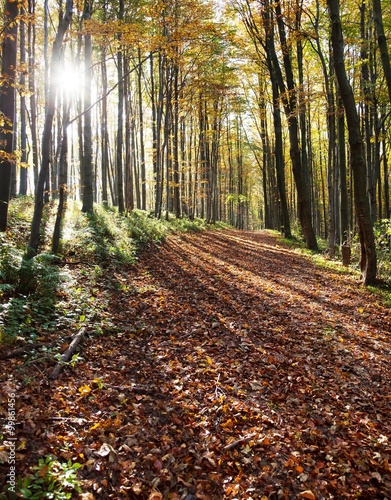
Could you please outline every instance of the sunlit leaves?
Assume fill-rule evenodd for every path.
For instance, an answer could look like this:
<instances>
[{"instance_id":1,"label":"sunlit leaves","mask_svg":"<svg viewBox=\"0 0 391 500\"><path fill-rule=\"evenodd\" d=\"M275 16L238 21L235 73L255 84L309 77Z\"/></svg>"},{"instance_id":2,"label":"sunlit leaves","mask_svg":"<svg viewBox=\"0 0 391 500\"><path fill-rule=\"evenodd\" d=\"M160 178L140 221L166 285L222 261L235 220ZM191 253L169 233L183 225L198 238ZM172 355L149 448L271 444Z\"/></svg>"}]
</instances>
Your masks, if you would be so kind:
<instances>
[{"instance_id":1,"label":"sunlit leaves","mask_svg":"<svg viewBox=\"0 0 391 500\"><path fill-rule=\"evenodd\" d=\"M97 302L109 292L111 300L103 306L118 328L105 335L88 339L83 347L84 362L65 372L55 386L47 388L38 377L23 389L21 381L19 411L24 420L19 441L26 445L18 451L21 464L28 455L36 453L30 448L31 438L43 456L50 452L63 459L81 462L82 491L100 497L137 496L148 499L194 497L199 499L270 498L368 498L387 497L391 472L389 452L390 400L388 392L390 342L389 338L390 314L366 291L347 285L354 280L316 267L310 259L276 244L275 236L231 231L173 237L157 251L142 255L137 269L124 271L111 278L128 287L110 286L107 275L100 276L101 293L94 296ZM24 367L23 375L36 374L35 367Z\"/></svg>"}]
</instances>

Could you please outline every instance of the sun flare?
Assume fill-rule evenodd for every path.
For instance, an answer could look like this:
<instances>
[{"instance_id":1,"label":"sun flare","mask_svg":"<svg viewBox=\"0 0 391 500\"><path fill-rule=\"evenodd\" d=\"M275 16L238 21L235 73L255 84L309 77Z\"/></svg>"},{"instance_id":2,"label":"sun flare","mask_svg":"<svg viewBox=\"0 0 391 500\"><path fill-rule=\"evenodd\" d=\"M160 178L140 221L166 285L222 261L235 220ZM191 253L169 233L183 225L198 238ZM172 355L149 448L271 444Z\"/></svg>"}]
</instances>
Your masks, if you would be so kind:
<instances>
[{"instance_id":1,"label":"sun flare","mask_svg":"<svg viewBox=\"0 0 391 500\"><path fill-rule=\"evenodd\" d=\"M56 80L57 80L57 84L60 90L70 96L74 95L80 89L82 85L82 74L79 68L73 64L69 63L65 63L62 67L58 69Z\"/></svg>"}]
</instances>

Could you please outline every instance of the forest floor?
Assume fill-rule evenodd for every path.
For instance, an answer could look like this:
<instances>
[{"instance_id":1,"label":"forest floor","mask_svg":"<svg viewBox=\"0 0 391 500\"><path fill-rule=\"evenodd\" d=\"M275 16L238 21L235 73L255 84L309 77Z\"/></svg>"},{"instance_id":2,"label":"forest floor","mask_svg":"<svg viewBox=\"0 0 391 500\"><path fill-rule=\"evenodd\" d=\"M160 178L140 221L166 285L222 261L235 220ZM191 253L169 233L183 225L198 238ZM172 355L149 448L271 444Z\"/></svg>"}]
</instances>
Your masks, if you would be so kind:
<instances>
[{"instance_id":1,"label":"forest floor","mask_svg":"<svg viewBox=\"0 0 391 500\"><path fill-rule=\"evenodd\" d=\"M83 465L78 471L83 499L303 499L391 499L391 312L376 295L361 287L356 276L316 265L310 257L295 252L271 233L228 230L173 235L157 249L142 254L136 266L111 273L110 268L93 285L95 303L102 302L101 317L110 319L114 327L102 330L99 336L89 333L73 366L66 366L55 381L47 379L54 364L27 363L23 358L2 361L2 377L11 380L1 386L1 391L15 391L17 418L16 472L22 476L43 457L52 454L60 459L76 461ZM84 272L85 287L94 273ZM72 273L82 272L82 267L72 266Z\"/></svg>"}]
</instances>

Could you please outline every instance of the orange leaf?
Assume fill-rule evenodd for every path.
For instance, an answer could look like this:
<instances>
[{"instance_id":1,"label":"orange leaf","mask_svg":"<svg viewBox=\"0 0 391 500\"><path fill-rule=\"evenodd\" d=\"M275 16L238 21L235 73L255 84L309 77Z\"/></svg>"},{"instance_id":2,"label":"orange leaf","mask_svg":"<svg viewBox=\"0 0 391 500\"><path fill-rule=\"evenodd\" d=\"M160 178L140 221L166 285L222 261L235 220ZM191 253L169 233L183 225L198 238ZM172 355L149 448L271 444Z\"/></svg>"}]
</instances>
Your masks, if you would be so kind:
<instances>
[{"instance_id":1,"label":"orange leaf","mask_svg":"<svg viewBox=\"0 0 391 500\"><path fill-rule=\"evenodd\" d=\"M302 492L297 495L302 498L304 498L310 500L316 500L316 498L312 491L311 490L307 490Z\"/></svg>"}]
</instances>

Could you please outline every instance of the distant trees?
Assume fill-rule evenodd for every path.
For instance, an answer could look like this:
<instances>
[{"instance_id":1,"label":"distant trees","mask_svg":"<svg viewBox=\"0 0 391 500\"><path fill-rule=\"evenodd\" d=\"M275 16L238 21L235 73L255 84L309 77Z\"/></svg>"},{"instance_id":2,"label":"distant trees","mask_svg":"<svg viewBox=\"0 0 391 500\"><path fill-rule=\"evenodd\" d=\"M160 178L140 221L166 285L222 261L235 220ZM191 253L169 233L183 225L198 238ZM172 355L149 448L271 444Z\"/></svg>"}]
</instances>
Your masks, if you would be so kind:
<instances>
[{"instance_id":1,"label":"distant trees","mask_svg":"<svg viewBox=\"0 0 391 500\"><path fill-rule=\"evenodd\" d=\"M389 190L390 113L391 103L390 62L384 26L391 14L378 0L352 7L343 27L347 34L341 62L346 61L344 80L336 60L337 46L330 50L335 28L318 0L304 3L297 0L230 0L222 18L217 14L223 7L210 1L176 0L152 2L148 0L87 0L38 3L31 0L18 11L18 2L5 2L2 65L3 71L1 104L4 124L17 125L14 134L7 125L1 128L3 150L0 189L1 200L0 215L1 228L5 231L8 197L12 195L35 192L36 205L29 244L31 256L38 252L43 208L49 199L61 201L54 248L58 249L60 223L67 196L81 201L83 212L92 213L95 202L115 206L124 214L135 209L149 210L154 217L203 217L210 222L224 220L239 228L267 227L281 230L289 238L297 225L309 249L317 249L317 237L328 238L330 255L340 244L349 243L356 232L361 236L363 272L368 283L377 271L371 236L373 222L390 214ZM351 133L353 120L361 137L360 166L355 163L355 149ZM49 21L57 16L59 20L57 33ZM6 92L15 93L12 109ZM352 97L357 116L351 116ZM13 46L15 62L8 61L12 53Z\"/></svg>"}]
</instances>

